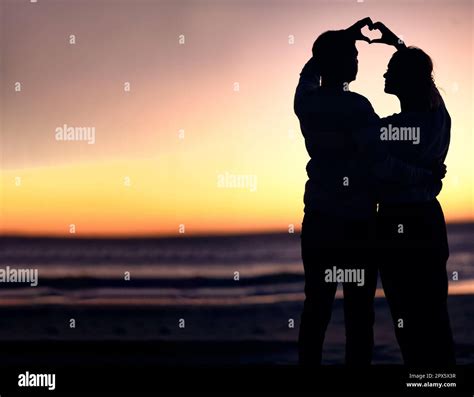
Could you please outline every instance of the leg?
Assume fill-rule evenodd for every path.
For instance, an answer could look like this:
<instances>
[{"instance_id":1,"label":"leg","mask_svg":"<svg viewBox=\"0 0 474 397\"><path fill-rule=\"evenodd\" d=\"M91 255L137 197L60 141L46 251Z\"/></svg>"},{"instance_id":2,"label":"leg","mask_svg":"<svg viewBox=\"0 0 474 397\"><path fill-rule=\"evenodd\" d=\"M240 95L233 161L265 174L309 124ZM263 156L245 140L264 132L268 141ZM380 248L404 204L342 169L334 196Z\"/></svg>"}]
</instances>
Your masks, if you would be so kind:
<instances>
[{"instance_id":1,"label":"leg","mask_svg":"<svg viewBox=\"0 0 474 397\"><path fill-rule=\"evenodd\" d=\"M325 333L331 317L332 306L337 286L337 283L326 283L324 279L324 271L327 266L329 253L325 244L322 235L324 232L326 222L319 218L317 222L305 215L302 231L301 240L302 256L305 274L305 299L303 311L301 319L298 344L300 365L321 365L322 351Z\"/></svg>"},{"instance_id":2,"label":"leg","mask_svg":"<svg viewBox=\"0 0 474 397\"><path fill-rule=\"evenodd\" d=\"M412 307L413 311L414 327L416 331L413 343L418 347L417 361L414 357L414 366L446 367L455 364L454 345L447 308L448 288L448 278L446 268L449 252L445 222L443 212L437 200L434 200L425 210L426 214L422 222L418 222L419 227L418 235L425 236L418 245L423 248L418 251L412 249L415 253L414 258L419 265L418 278L423 281L418 304Z\"/></svg>"},{"instance_id":3,"label":"leg","mask_svg":"<svg viewBox=\"0 0 474 397\"><path fill-rule=\"evenodd\" d=\"M354 283L344 283L344 310L346 333L346 365L370 365L372 357L374 342L373 326L375 317L373 305L377 281L377 270L372 266L362 266L361 268L364 272L365 283L362 287Z\"/></svg>"},{"instance_id":4,"label":"leg","mask_svg":"<svg viewBox=\"0 0 474 397\"><path fill-rule=\"evenodd\" d=\"M409 366L446 366L454 363L454 350L447 308L447 285L446 263L449 254L444 219L438 201L432 203L414 204L388 210L381 213L379 231L384 243L384 260L379 269L386 297L390 306L396 334L405 364ZM403 233L399 233L399 225L403 225Z\"/></svg>"},{"instance_id":5,"label":"leg","mask_svg":"<svg viewBox=\"0 0 474 397\"><path fill-rule=\"evenodd\" d=\"M356 225L351 236L347 236L346 240L352 243L347 252L347 257L346 262L349 267L363 272L364 285L359 285L356 283L344 283L344 311L346 334L346 365L370 365L372 357L374 342L373 326L375 317L373 304L377 282L377 269L374 263L373 242L373 227L371 223L363 223Z\"/></svg>"}]
</instances>

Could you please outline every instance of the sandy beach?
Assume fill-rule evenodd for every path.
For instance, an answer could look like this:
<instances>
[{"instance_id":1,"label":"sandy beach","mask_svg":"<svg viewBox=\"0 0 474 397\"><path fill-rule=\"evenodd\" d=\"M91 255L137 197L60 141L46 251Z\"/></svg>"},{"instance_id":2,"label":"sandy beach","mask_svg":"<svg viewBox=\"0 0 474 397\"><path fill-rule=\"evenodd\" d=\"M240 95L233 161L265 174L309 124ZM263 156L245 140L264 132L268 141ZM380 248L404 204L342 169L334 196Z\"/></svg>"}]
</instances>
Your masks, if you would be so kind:
<instances>
[{"instance_id":1,"label":"sandy beach","mask_svg":"<svg viewBox=\"0 0 474 397\"><path fill-rule=\"evenodd\" d=\"M297 362L296 345L301 307L301 303L288 302L264 305L244 305L236 307L130 307L74 307L46 306L31 308L1 308L0 339L3 344L19 346L15 354L20 354L25 344L43 341L46 347L48 342L93 342L97 346L105 346L111 342L127 342L150 343L156 348L152 351L141 351L138 345L135 354L125 359L150 360L162 365L268 364L291 365ZM472 344L473 322L471 314L474 308L474 297L469 295L449 296L449 306L453 331L456 343L458 364L472 364L474 360L474 348ZM375 305L376 309L374 364L401 364L401 358L395 338L387 305L384 298L378 298ZM344 363L344 330L342 300L337 299L334 304L333 316L327 332L324 355L324 364L335 365ZM67 360L82 359L80 353L76 356L69 356ZM75 328L70 328L71 318L75 321ZM294 329L288 326L294 319ZM97 357L106 361L108 357Z\"/></svg>"}]
</instances>

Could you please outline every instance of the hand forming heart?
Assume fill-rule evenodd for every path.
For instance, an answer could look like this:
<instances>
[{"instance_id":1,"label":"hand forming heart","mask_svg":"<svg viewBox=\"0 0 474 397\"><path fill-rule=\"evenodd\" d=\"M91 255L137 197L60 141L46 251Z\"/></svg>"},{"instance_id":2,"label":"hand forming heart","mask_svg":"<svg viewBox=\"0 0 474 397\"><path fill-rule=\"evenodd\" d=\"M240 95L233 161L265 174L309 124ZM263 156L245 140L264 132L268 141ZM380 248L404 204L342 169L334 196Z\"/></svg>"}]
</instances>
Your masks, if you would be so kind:
<instances>
[{"instance_id":1,"label":"hand forming heart","mask_svg":"<svg viewBox=\"0 0 474 397\"><path fill-rule=\"evenodd\" d=\"M382 35L381 37L373 40L369 43L381 43L394 46L398 48L402 45L404 48L404 42L400 39L389 29L381 22L375 22L373 25L371 30L378 30Z\"/></svg>"},{"instance_id":2,"label":"hand forming heart","mask_svg":"<svg viewBox=\"0 0 474 397\"><path fill-rule=\"evenodd\" d=\"M377 22L373 23L370 17L367 17L361 20L360 20L345 30L347 31L354 40L361 40L365 41L370 44L375 43L381 43L394 46L398 48L405 46L402 40L400 39L389 29L381 22ZM366 27L371 31L378 31L382 34L378 38L371 39L362 33L362 29Z\"/></svg>"},{"instance_id":3,"label":"hand forming heart","mask_svg":"<svg viewBox=\"0 0 474 397\"><path fill-rule=\"evenodd\" d=\"M352 38L355 40L362 40L367 42L370 43L371 41L368 37L364 36L361 31L366 25L371 31L373 28L373 23L370 17L367 17L363 19L358 21L354 24L345 30L350 36Z\"/></svg>"},{"instance_id":4,"label":"hand forming heart","mask_svg":"<svg viewBox=\"0 0 474 397\"><path fill-rule=\"evenodd\" d=\"M361 31L361 34L366 37L371 41L369 41L370 45L374 40L380 39L382 36L382 32L381 34L380 30L374 28L372 24L372 26L370 29L369 26L364 26Z\"/></svg>"}]
</instances>

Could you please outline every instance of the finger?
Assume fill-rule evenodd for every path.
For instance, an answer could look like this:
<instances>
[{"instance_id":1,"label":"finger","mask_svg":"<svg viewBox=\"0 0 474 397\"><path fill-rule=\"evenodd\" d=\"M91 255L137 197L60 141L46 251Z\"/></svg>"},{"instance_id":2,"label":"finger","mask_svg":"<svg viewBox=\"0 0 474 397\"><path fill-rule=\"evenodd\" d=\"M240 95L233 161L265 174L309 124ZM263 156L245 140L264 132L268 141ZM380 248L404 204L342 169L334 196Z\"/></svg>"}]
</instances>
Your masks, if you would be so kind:
<instances>
[{"instance_id":1,"label":"finger","mask_svg":"<svg viewBox=\"0 0 474 397\"><path fill-rule=\"evenodd\" d=\"M368 30L373 30L373 24L374 24L370 17L367 18L367 22L366 26L370 29Z\"/></svg>"},{"instance_id":2,"label":"finger","mask_svg":"<svg viewBox=\"0 0 474 397\"><path fill-rule=\"evenodd\" d=\"M360 30L361 29L366 26L372 26L373 24L373 23L370 17L366 17L366 18L360 20L355 23L352 27L352 28Z\"/></svg>"},{"instance_id":3,"label":"finger","mask_svg":"<svg viewBox=\"0 0 474 397\"><path fill-rule=\"evenodd\" d=\"M368 25L372 25L372 21L369 16L365 18L360 20L355 23L348 28L351 30L359 30Z\"/></svg>"},{"instance_id":4,"label":"finger","mask_svg":"<svg viewBox=\"0 0 474 397\"><path fill-rule=\"evenodd\" d=\"M377 29L381 31L388 30L386 26L381 22L378 21L373 24L374 29Z\"/></svg>"},{"instance_id":5,"label":"finger","mask_svg":"<svg viewBox=\"0 0 474 397\"><path fill-rule=\"evenodd\" d=\"M357 37L357 40L360 40L365 41L370 44L371 42L371 40L367 37L363 35L359 35L361 36Z\"/></svg>"},{"instance_id":6,"label":"finger","mask_svg":"<svg viewBox=\"0 0 474 397\"><path fill-rule=\"evenodd\" d=\"M369 25L373 25L373 23L370 17L366 17L361 20L359 20L356 24L359 26L363 27Z\"/></svg>"}]
</instances>

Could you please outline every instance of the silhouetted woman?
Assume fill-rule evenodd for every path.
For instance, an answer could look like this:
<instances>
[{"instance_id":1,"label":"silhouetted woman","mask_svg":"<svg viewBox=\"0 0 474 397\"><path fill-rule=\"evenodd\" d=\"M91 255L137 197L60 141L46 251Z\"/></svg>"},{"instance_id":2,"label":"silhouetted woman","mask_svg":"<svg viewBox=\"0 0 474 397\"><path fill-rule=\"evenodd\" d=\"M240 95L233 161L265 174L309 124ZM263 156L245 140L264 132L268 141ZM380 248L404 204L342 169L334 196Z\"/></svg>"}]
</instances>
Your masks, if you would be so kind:
<instances>
[{"instance_id":1,"label":"silhouetted woman","mask_svg":"<svg viewBox=\"0 0 474 397\"><path fill-rule=\"evenodd\" d=\"M378 194L377 234L379 243L379 268L383 286L391 311L397 338L406 366L447 366L455 363L454 348L447 307L448 279L446 268L449 252L445 221L442 209L436 197L442 189L441 178L434 178L425 182L410 185L383 183L379 185ZM380 142L391 155L416 166L434 169L443 164L447 154L450 140L451 119L433 79L433 63L429 56L419 48L408 47L381 23L377 22L374 27L382 32L382 38L372 41L393 45L399 50L391 58L385 75L385 92L397 96L400 101L401 112L380 120Z\"/></svg>"}]
</instances>

